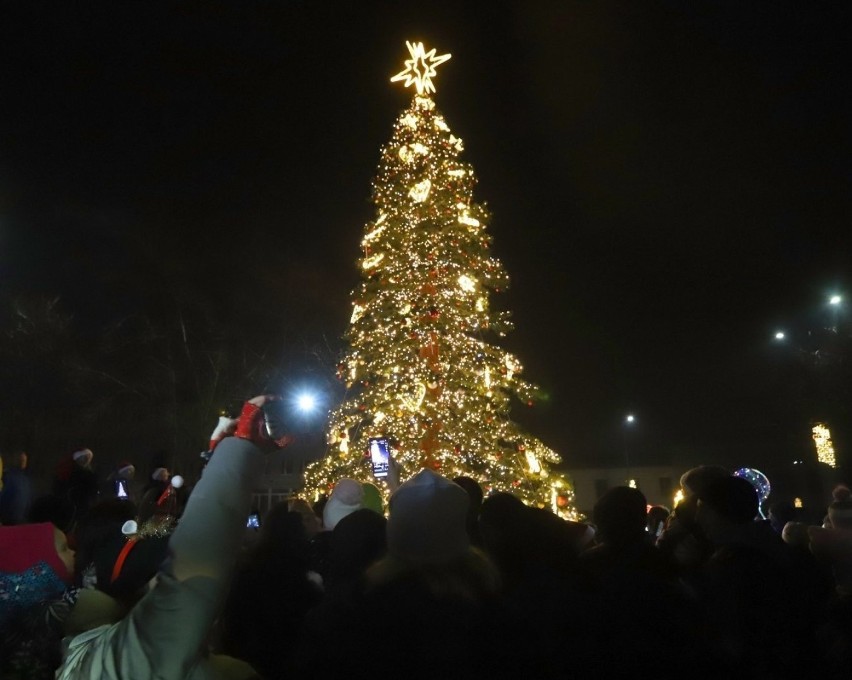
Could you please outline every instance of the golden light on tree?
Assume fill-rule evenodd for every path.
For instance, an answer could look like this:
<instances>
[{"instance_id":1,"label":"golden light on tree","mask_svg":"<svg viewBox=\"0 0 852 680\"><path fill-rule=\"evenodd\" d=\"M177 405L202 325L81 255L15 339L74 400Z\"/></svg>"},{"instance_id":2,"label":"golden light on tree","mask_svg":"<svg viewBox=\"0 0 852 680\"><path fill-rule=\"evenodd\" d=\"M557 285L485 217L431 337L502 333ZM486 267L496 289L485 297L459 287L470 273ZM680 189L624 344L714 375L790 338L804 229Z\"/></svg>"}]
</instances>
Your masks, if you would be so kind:
<instances>
[{"instance_id":1,"label":"golden light on tree","mask_svg":"<svg viewBox=\"0 0 852 680\"><path fill-rule=\"evenodd\" d=\"M818 461L826 464L833 468L836 467L835 453L829 429L825 423L816 423L812 429L812 436L815 443Z\"/></svg>"},{"instance_id":2,"label":"golden light on tree","mask_svg":"<svg viewBox=\"0 0 852 680\"><path fill-rule=\"evenodd\" d=\"M493 342L512 329L508 313L492 309L490 296L507 288L508 277L500 261L491 255L491 237L486 233L491 214L474 199L475 174L471 165L459 159L464 144L455 136L429 96L436 66L449 58L410 42L407 69L393 78L417 85L417 93L395 124L391 140L384 146L372 193L376 218L365 225L360 262L361 281L352 294L353 311L346 337L350 347L337 369L348 390L343 403L331 412L329 423L329 455L306 471L306 486L324 494L342 477L372 481L371 467L365 457L370 437L385 437L393 443L394 454L408 475L428 466L447 477L468 476L479 481L486 491L510 491L531 505L551 507L564 516L575 516L571 483L549 468L561 460L553 450L525 432L509 417L512 403L533 406L542 396L537 387L523 379L520 361Z\"/></svg>"}]
</instances>

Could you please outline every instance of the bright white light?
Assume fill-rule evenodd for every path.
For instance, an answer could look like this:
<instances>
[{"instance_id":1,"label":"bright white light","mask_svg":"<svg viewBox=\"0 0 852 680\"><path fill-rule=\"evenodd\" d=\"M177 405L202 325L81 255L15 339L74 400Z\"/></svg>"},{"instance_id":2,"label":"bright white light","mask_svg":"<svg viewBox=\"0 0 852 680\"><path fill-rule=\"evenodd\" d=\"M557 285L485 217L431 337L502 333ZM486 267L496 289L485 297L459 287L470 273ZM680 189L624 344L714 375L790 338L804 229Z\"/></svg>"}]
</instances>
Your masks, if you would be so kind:
<instances>
[{"instance_id":1,"label":"bright white light","mask_svg":"<svg viewBox=\"0 0 852 680\"><path fill-rule=\"evenodd\" d=\"M785 337L785 333L781 331L779 331L775 333L775 339L778 340L783 340Z\"/></svg>"},{"instance_id":2,"label":"bright white light","mask_svg":"<svg viewBox=\"0 0 852 680\"><path fill-rule=\"evenodd\" d=\"M305 393L298 396L297 401L297 405L300 411L304 412L308 412L313 411L316 405L316 400L314 396L310 394Z\"/></svg>"},{"instance_id":3,"label":"bright white light","mask_svg":"<svg viewBox=\"0 0 852 680\"><path fill-rule=\"evenodd\" d=\"M842 297L839 295L834 295L830 297L829 303L833 305L839 305L842 301Z\"/></svg>"},{"instance_id":4,"label":"bright white light","mask_svg":"<svg viewBox=\"0 0 852 680\"><path fill-rule=\"evenodd\" d=\"M632 423L635 421L635 417L631 414L626 417L626 422L631 423Z\"/></svg>"}]
</instances>

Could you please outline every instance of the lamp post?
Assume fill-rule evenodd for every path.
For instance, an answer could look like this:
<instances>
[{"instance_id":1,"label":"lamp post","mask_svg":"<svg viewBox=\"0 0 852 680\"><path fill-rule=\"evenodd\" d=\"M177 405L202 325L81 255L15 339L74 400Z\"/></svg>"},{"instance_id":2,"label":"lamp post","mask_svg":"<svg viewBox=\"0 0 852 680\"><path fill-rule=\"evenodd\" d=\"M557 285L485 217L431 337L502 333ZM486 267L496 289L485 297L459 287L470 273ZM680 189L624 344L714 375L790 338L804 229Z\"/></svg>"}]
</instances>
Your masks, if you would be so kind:
<instances>
[{"instance_id":1,"label":"lamp post","mask_svg":"<svg viewBox=\"0 0 852 680\"><path fill-rule=\"evenodd\" d=\"M839 324L839 313L841 305L843 301L842 297L838 294L834 294L829 297L828 303L831 308L831 330L836 333L838 332Z\"/></svg>"},{"instance_id":2,"label":"lamp post","mask_svg":"<svg viewBox=\"0 0 852 680\"><path fill-rule=\"evenodd\" d=\"M629 439L630 433L636 420L635 416L632 414L628 414L625 418L624 428L623 432L624 436L624 447L625 469L626 478L629 484L630 476L630 441Z\"/></svg>"}]
</instances>

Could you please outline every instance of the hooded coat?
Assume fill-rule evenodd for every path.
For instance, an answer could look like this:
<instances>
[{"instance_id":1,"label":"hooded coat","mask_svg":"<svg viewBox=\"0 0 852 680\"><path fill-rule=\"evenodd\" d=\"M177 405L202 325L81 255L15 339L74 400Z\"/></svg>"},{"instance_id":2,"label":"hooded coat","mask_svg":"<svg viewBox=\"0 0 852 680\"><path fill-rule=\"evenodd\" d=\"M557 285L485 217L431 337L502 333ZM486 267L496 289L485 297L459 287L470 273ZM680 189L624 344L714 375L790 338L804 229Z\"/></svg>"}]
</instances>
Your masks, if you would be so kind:
<instances>
[{"instance_id":1,"label":"hooded coat","mask_svg":"<svg viewBox=\"0 0 852 680\"><path fill-rule=\"evenodd\" d=\"M160 569L155 586L118 622L97 624L99 616L78 606L72 615L91 622L92 627L66 640L67 648L63 664L57 674L57 680L144 678L203 680L218 678L248 678L257 676L248 664L226 657L216 657L207 655L207 638L228 589L250 507L251 491L262 470L263 458L259 450L248 440L229 438L220 444L189 500L181 521L169 541L169 557Z\"/></svg>"}]
</instances>

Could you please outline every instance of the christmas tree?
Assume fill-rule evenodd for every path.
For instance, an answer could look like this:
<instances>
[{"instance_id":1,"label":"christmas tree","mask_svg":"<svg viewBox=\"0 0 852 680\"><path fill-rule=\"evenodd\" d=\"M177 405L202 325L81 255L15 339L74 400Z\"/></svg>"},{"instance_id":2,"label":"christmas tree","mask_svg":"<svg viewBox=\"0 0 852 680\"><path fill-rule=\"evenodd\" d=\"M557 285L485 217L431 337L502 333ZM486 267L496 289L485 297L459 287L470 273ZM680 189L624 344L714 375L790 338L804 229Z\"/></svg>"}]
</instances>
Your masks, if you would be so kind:
<instances>
[{"instance_id":1,"label":"christmas tree","mask_svg":"<svg viewBox=\"0 0 852 680\"><path fill-rule=\"evenodd\" d=\"M407 44L411 56L404 71L390 79L417 87L412 102L397 120L391 141L382 150L379 172L372 185L377 217L366 225L362 241L361 282L353 294L353 311L346 337L350 347L337 372L348 388L344 402L330 413L327 457L307 468L306 487L322 495L344 476L373 482L368 450L370 437L389 438L395 457L408 475L428 466L446 477L469 476L479 481L486 491L509 491L533 506L550 507L564 516L573 516L571 483L548 467L560 460L556 453L524 431L508 417L513 396L531 407L540 395L536 387L522 379L518 358L489 341L511 330L508 313L491 310L489 296L506 288L509 280L500 262L491 255L487 208L473 201L475 178L472 166L459 160L463 142L453 134L433 102L435 68L451 57L424 51L423 43Z\"/></svg>"}]
</instances>

